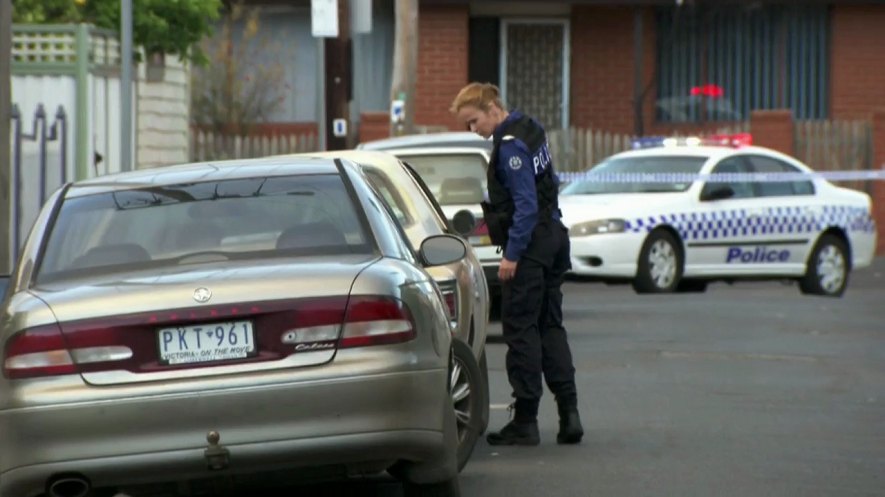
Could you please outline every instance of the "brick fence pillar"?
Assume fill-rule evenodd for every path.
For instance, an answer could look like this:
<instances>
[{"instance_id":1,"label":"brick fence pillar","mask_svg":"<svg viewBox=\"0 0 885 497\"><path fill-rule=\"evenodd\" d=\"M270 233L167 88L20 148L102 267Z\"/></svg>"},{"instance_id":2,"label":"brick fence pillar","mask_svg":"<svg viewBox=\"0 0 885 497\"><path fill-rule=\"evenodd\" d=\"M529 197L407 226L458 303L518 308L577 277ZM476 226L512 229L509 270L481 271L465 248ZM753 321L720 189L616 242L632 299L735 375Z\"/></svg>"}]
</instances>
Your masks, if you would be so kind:
<instances>
[{"instance_id":1,"label":"brick fence pillar","mask_svg":"<svg viewBox=\"0 0 885 497\"><path fill-rule=\"evenodd\" d=\"M360 121L358 137L358 141L362 143L373 140L388 138L390 135L390 114L386 112L365 112L360 115Z\"/></svg>"},{"instance_id":2,"label":"brick fence pillar","mask_svg":"<svg viewBox=\"0 0 885 497\"><path fill-rule=\"evenodd\" d=\"M755 110L751 112L750 125L754 145L770 148L791 156L794 156L794 124L791 110Z\"/></svg>"},{"instance_id":3,"label":"brick fence pillar","mask_svg":"<svg viewBox=\"0 0 885 497\"><path fill-rule=\"evenodd\" d=\"M872 182L873 187L872 190L873 212L876 222L878 231L877 250L877 254L881 255L885 254L885 180L880 179ZM872 131L873 149L873 170L880 170L885 169L885 108L881 109L877 109L873 114L873 127Z\"/></svg>"}]
</instances>

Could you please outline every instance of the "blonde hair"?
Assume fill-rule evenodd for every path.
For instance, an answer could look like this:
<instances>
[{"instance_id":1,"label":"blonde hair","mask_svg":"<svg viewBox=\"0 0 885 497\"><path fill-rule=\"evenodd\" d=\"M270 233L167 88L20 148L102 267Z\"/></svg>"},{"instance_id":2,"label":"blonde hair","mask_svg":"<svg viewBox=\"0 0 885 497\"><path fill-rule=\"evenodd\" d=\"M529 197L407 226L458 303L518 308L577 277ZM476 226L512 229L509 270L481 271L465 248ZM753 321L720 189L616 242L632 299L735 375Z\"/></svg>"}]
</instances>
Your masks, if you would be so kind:
<instances>
[{"instance_id":1,"label":"blonde hair","mask_svg":"<svg viewBox=\"0 0 885 497\"><path fill-rule=\"evenodd\" d=\"M462 88L458 93L452 103L450 109L451 113L458 113L463 107L472 106L484 111L487 111L494 106L504 110L504 104L500 97L500 91L498 87L490 83L486 83L472 82Z\"/></svg>"}]
</instances>

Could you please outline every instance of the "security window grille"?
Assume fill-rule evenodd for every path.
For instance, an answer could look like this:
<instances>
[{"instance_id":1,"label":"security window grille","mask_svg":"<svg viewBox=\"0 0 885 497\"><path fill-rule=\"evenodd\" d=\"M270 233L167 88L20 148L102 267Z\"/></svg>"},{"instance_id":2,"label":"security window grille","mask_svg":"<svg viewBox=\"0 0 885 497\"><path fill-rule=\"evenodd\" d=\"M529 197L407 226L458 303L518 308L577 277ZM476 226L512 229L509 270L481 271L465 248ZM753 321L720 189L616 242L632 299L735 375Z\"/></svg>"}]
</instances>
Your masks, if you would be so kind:
<instances>
[{"instance_id":1,"label":"security window grille","mask_svg":"<svg viewBox=\"0 0 885 497\"><path fill-rule=\"evenodd\" d=\"M753 7L741 5L684 6L657 10L657 87L656 116L658 121L671 122L734 121L748 119L751 110L790 108L797 119L822 119L828 116L829 80L829 11L826 5L774 5L762 6L757 2L748 3Z\"/></svg>"}]
</instances>

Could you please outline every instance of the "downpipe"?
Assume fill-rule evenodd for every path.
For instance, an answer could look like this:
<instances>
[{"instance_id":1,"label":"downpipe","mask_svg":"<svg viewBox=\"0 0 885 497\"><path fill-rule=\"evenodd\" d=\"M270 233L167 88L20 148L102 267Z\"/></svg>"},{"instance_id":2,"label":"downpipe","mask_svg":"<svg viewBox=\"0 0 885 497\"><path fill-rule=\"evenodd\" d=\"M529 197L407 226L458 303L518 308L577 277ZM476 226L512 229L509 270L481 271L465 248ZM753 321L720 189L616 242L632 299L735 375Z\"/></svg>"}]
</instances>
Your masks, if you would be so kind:
<instances>
[{"instance_id":1,"label":"downpipe","mask_svg":"<svg viewBox=\"0 0 885 497\"><path fill-rule=\"evenodd\" d=\"M81 475L77 474L72 475L58 476L48 481L47 486L47 493L49 497L85 497L89 495L91 489L91 485L87 479Z\"/></svg>"}]
</instances>

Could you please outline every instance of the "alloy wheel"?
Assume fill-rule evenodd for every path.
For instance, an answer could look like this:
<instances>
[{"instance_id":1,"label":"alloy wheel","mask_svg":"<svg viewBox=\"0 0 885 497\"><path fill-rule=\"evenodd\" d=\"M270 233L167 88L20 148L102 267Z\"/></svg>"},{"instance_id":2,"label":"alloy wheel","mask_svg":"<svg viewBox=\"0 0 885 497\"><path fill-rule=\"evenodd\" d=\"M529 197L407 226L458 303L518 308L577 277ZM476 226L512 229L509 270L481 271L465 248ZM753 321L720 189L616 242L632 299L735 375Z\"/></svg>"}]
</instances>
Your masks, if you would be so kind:
<instances>
[{"instance_id":1,"label":"alloy wheel","mask_svg":"<svg viewBox=\"0 0 885 497\"><path fill-rule=\"evenodd\" d=\"M828 245L820 251L817 262L817 273L819 277L820 285L827 293L834 293L843 285L846 272L846 262L842 253L838 248L832 245Z\"/></svg>"},{"instance_id":2,"label":"alloy wheel","mask_svg":"<svg viewBox=\"0 0 885 497\"><path fill-rule=\"evenodd\" d=\"M672 245L665 240L657 240L650 249L648 258L651 277L655 284L659 288L665 288L671 286L676 277L677 269L677 257L676 252Z\"/></svg>"},{"instance_id":3,"label":"alloy wheel","mask_svg":"<svg viewBox=\"0 0 885 497\"><path fill-rule=\"evenodd\" d=\"M450 379L452 387L451 392L457 423L459 441L462 441L465 437L471 424L472 418L472 404L474 400L472 394L470 377L467 369L460 360L456 356L453 366Z\"/></svg>"}]
</instances>

